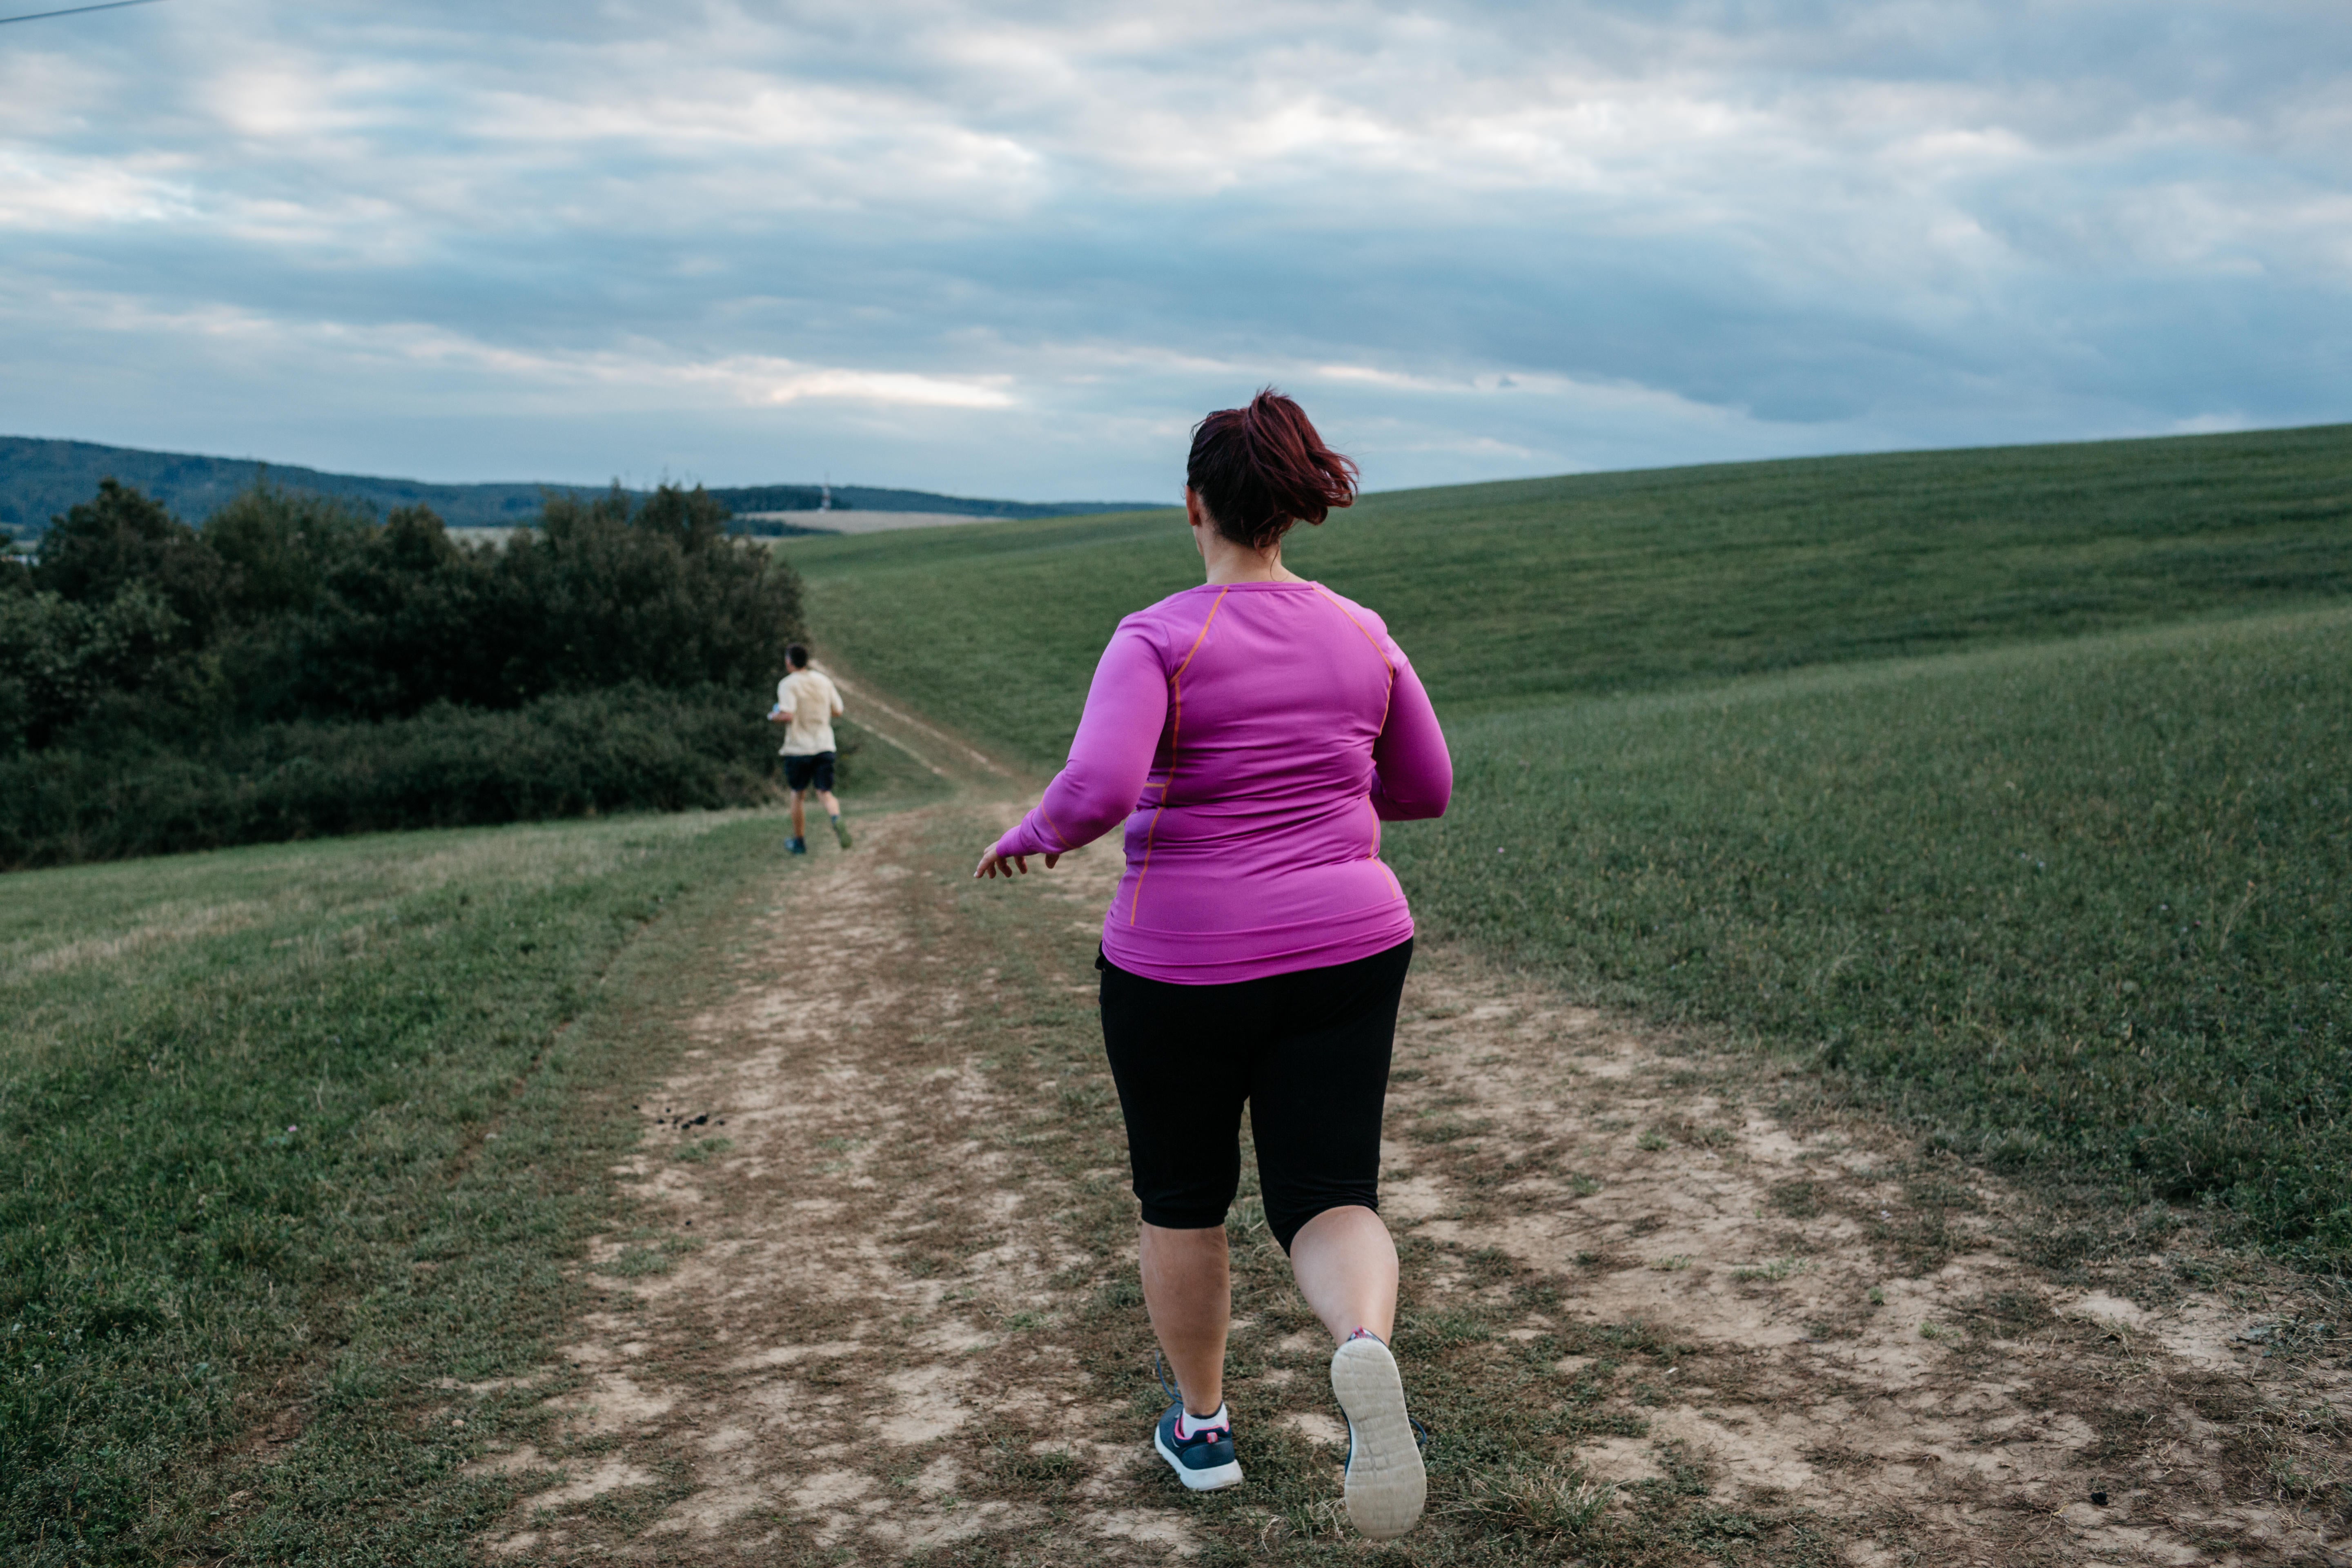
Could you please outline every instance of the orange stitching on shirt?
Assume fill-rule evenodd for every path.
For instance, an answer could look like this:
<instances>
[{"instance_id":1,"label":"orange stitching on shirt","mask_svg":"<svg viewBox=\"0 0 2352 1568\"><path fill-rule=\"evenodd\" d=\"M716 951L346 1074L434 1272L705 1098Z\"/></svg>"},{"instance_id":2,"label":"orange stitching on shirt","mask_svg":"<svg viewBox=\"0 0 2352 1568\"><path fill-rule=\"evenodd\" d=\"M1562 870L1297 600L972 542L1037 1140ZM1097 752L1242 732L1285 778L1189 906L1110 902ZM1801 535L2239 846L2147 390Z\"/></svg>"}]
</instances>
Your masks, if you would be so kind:
<instances>
[{"instance_id":1,"label":"orange stitching on shirt","mask_svg":"<svg viewBox=\"0 0 2352 1568\"><path fill-rule=\"evenodd\" d=\"M1156 836L1156 825L1165 808L1167 795L1172 781L1177 761L1177 741L1181 729L1181 678L1198 651L1230 588L1223 586L1185 658L1169 678L1171 689L1171 756L1160 791L1160 800L1148 826L1146 851L1139 870L1136 889L1130 903L1130 925L1137 923L1140 893Z\"/></svg>"},{"instance_id":2,"label":"orange stitching on shirt","mask_svg":"<svg viewBox=\"0 0 2352 1568\"><path fill-rule=\"evenodd\" d=\"M1391 681L1394 678L1394 668L1381 649L1376 639L1340 603L1336 596L1330 594L1318 584L1311 584L1317 594L1334 606L1364 637L1381 660Z\"/></svg>"},{"instance_id":3,"label":"orange stitching on shirt","mask_svg":"<svg viewBox=\"0 0 2352 1568\"><path fill-rule=\"evenodd\" d=\"M1313 585L1317 593L1334 606L1365 638L1381 662L1389 679L1379 731L1384 731L1386 716L1392 702L1396 669L1367 628L1342 606L1337 599L1318 584ZM1378 863L1380 825L1376 808L1367 795L1366 804L1373 817L1373 826L1367 858ZM1389 875L1392 883L1397 881L1391 870ZM1397 897L1403 897L1400 884Z\"/></svg>"}]
</instances>

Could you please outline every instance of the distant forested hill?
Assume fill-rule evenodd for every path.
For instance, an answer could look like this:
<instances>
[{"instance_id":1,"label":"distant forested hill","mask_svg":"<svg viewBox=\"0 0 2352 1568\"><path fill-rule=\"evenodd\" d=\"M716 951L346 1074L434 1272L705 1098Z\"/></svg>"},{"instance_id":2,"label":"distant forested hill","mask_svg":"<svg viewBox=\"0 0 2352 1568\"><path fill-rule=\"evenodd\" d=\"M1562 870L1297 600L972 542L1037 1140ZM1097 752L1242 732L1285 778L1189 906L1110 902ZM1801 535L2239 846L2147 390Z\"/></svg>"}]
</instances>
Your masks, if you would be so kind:
<instances>
[{"instance_id":1,"label":"distant forested hill","mask_svg":"<svg viewBox=\"0 0 2352 1568\"><path fill-rule=\"evenodd\" d=\"M202 521L252 485L262 466L254 460L143 451L76 441L0 437L0 526L28 538L45 531L51 519L90 499L101 479L110 477L145 493L189 521ZM528 483L437 485L419 481L328 473L298 466L271 464L267 477L278 486L343 500L383 515L406 506L426 505L452 527L510 526L529 521L539 513L543 488L586 497L602 487Z\"/></svg>"},{"instance_id":2,"label":"distant forested hill","mask_svg":"<svg viewBox=\"0 0 2352 1568\"><path fill-rule=\"evenodd\" d=\"M263 466L255 460L145 451L77 441L0 437L0 530L30 538L44 532L51 519L90 499L100 479L110 477L148 495L187 521L200 522L251 485ZM428 506L451 528L526 525L538 515L545 491L585 499L602 493L608 486L535 482L449 484L325 472L298 466L270 464L267 477L278 487L333 497L383 516L403 507ZM832 492L835 507L871 510L929 511L989 517L1037 518L1133 509L1133 503L1026 503L854 486L835 486ZM816 485L776 485L716 489L708 492L734 512L814 510L822 493ZM642 502L650 492L631 492L632 501Z\"/></svg>"}]
</instances>

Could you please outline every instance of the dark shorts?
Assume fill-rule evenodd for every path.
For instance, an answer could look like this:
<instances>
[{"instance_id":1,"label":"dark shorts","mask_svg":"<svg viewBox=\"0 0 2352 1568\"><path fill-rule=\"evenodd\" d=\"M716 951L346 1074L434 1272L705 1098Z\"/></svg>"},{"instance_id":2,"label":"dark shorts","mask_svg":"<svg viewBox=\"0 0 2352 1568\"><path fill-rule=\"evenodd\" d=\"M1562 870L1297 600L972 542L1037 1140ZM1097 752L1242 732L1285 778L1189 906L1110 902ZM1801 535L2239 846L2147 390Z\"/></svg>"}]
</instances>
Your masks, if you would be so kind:
<instances>
[{"instance_id":1,"label":"dark shorts","mask_svg":"<svg viewBox=\"0 0 2352 1568\"><path fill-rule=\"evenodd\" d=\"M787 787L795 793L803 792L813 787L821 792L831 793L835 786L835 752L829 751L814 754L786 755L782 758Z\"/></svg>"},{"instance_id":2,"label":"dark shorts","mask_svg":"<svg viewBox=\"0 0 2352 1568\"><path fill-rule=\"evenodd\" d=\"M1304 1224L1329 1208L1357 1205L1376 1210L1381 1115L1401 994L1413 943L1407 942L1353 963L1232 984L1186 986L1138 976L1098 956L1102 1026L1128 1132L1133 1183L1146 1223L1167 1228L1199 1229L1223 1226L1239 1182L1238 1129L1244 1103L1249 1109L1268 1227L1286 1253Z\"/></svg>"}]
</instances>

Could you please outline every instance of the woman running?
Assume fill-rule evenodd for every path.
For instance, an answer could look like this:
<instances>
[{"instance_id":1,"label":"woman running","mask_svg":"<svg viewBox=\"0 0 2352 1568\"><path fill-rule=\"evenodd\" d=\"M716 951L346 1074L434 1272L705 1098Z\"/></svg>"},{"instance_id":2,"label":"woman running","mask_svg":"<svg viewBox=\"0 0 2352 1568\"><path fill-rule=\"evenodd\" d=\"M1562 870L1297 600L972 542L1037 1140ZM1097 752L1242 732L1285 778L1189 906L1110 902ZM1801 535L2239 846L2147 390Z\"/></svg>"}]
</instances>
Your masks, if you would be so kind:
<instances>
[{"instance_id":1,"label":"woman running","mask_svg":"<svg viewBox=\"0 0 2352 1568\"><path fill-rule=\"evenodd\" d=\"M1026 817L984 854L975 877L1024 875L1124 823L1127 868L1103 927L1099 1008L1141 1207L1140 1269L1148 1312L1181 1396L1158 1423L1154 1447L1189 1489L1214 1490L1241 1481L1222 1384L1231 1306L1225 1215L1238 1187L1238 1121L1249 1105L1268 1228L1291 1259L1299 1289L1337 1341L1330 1377L1350 1430L1344 1499L1352 1522L1375 1539L1402 1535L1423 1511L1425 1474L1390 1347L1399 1274L1395 1248L1376 1208L1381 1124L1394 1027L1415 930L1400 884L1379 858L1381 821L1439 816L1451 794L1451 763L1427 695L1377 616L1283 567L1283 535L1354 500L1356 465L1327 447L1297 404L1269 388L1244 408L1214 412L1197 427L1187 468L1186 514L1207 581L1122 620L1099 662L1066 765Z\"/></svg>"}]
</instances>

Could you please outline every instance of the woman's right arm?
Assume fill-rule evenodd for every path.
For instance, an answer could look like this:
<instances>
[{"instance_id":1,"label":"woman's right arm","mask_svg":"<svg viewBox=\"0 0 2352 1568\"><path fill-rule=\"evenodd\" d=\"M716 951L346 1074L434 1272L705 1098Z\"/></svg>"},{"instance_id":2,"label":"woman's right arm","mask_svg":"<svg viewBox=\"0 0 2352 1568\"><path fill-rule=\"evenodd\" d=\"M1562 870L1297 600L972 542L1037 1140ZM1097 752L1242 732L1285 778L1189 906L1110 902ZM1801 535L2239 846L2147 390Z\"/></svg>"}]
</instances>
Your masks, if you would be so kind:
<instances>
[{"instance_id":1,"label":"woman's right arm","mask_svg":"<svg viewBox=\"0 0 2352 1568\"><path fill-rule=\"evenodd\" d=\"M982 864L1031 855L1058 855L1091 841L1122 823L1136 808L1166 723L1169 696L1165 664L1156 638L1141 627L1125 622L1113 636L1098 664L1066 764L1047 787L1039 805L998 841Z\"/></svg>"},{"instance_id":2,"label":"woman's right arm","mask_svg":"<svg viewBox=\"0 0 2352 1568\"><path fill-rule=\"evenodd\" d=\"M1374 750L1376 779L1370 801L1381 820L1416 820L1442 816L1450 800L1453 774L1450 757L1431 701L1408 660L1391 640L1386 647L1394 673L1387 715Z\"/></svg>"}]
</instances>

